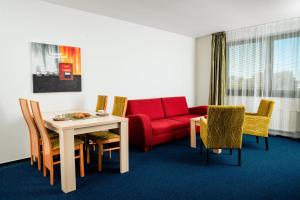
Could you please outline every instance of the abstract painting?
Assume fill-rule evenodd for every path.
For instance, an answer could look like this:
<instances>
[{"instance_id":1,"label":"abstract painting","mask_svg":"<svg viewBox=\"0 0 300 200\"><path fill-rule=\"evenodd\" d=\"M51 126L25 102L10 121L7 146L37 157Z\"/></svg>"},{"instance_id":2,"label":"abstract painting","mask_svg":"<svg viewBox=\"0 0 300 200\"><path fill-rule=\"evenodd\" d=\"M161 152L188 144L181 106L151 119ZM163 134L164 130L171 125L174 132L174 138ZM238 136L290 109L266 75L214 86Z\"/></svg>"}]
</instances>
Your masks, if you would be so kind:
<instances>
[{"instance_id":1,"label":"abstract painting","mask_svg":"<svg viewBox=\"0 0 300 200\"><path fill-rule=\"evenodd\" d=\"M31 42L31 61L32 65L33 87L33 93L59 92L68 92L81 91L81 61L80 48L67 46L55 45L39 43Z\"/></svg>"}]
</instances>

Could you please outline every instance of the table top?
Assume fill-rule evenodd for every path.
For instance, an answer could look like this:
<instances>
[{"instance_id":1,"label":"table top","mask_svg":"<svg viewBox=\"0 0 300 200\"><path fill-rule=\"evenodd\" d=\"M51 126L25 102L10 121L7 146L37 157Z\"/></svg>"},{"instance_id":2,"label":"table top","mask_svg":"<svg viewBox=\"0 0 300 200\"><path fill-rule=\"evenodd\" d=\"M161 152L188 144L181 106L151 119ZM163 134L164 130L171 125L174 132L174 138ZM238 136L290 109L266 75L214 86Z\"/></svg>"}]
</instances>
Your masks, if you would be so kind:
<instances>
[{"instance_id":1,"label":"table top","mask_svg":"<svg viewBox=\"0 0 300 200\"><path fill-rule=\"evenodd\" d=\"M98 116L91 118L74 120L62 121L54 121L53 119L56 115L67 114L65 113L84 112L89 113L93 115L97 115L96 114L95 112L78 110L67 110L69 111L65 111L45 112L43 114L43 118L46 124L47 124L58 129L72 129L85 127L101 125L116 123L123 122L127 122L128 120L127 118L110 115L102 117L103 116Z\"/></svg>"}]
</instances>

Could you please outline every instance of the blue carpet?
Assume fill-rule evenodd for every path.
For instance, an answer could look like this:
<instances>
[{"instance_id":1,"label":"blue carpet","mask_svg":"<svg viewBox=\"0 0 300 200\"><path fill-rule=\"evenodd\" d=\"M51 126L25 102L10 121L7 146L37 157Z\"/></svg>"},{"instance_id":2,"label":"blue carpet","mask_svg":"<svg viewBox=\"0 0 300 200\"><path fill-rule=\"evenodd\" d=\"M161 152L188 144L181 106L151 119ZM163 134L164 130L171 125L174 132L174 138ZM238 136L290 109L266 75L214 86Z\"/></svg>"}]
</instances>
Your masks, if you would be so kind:
<instances>
[{"instance_id":1,"label":"blue carpet","mask_svg":"<svg viewBox=\"0 0 300 200\"><path fill-rule=\"evenodd\" d=\"M273 199L300 199L300 141L279 137L269 137L270 150L266 152L263 139L256 145L255 138L247 136L243 138L242 167L237 167L237 154L235 150L232 156L226 151L220 155L211 154L211 166L205 166L205 154L200 155L200 150L189 148L189 139L174 142L156 147L152 151L145 153L135 149L130 149L130 172L123 174L119 174L119 165L115 154L112 160L108 160L107 155L104 159L104 170L101 174L97 172L96 159L96 154L92 154L92 163L85 168L86 174L85 178L80 178L77 171L77 191L65 195L60 188L60 171L58 166L55 171L55 185L51 187L49 183L49 176L45 179L35 166L32 166L26 161L0 167L0 199L45 199L49 200L64 199L168 199Z\"/></svg>"}]
</instances>

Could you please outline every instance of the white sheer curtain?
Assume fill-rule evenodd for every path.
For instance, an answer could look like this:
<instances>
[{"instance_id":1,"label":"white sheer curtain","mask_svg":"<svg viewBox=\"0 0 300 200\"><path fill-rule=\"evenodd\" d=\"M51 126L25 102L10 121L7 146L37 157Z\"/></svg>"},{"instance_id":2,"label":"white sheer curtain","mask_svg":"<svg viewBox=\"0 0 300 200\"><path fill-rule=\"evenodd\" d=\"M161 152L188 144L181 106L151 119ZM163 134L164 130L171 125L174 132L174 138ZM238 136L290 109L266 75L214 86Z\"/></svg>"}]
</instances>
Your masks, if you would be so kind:
<instances>
[{"instance_id":1,"label":"white sheer curtain","mask_svg":"<svg viewBox=\"0 0 300 200\"><path fill-rule=\"evenodd\" d=\"M273 113L271 125L270 129L277 130L272 133L300 138L300 44L300 18L294 18L292 19L261 25L230 31L227 32L227 92L226 103L231 105L244 104L249 112L256 112L261 98L269 98L275 100L275 109Z\"/></svg>"}]
</instances>

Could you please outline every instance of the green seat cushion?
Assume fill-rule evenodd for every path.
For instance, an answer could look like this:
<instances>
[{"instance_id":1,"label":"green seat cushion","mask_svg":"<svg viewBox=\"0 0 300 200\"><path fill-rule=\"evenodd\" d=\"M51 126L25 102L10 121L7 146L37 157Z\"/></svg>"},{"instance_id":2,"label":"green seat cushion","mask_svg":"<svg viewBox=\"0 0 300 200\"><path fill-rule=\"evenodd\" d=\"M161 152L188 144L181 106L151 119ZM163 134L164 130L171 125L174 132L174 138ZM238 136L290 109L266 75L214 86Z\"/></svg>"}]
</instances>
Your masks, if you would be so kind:
<instances>
[{"instance_id":1,"label":"green seat cushion","mask_svg":"<svg viewBox=\"0 0 300 200\"><path fill-rule=\"evenodd\" d=\"M48 133L50 140L52 138L59 137L58 133L52 131L48 129Z\"/></svg>"},{"instance_id":2,"label":"green seat cushion","mask_svg":"<svg viewBox=\"0 0 300 200\"><path fill-rule=\"evenodd\" d=\"M59 138L53 138L52 140L51 138L52 150L56 150L59 149ZM77 145L84 144L84 141L80 140L81 139L74 138L74 142L75 146Z\"/></svg>"},{"instance_id":3,"label":"green seat cushion","mask_svg":"<svg viewBox=\"0 0 300 200\"><path fill-rule=\"evenodd\" d=\"M100 132L89 133L88 135L94 139L101 140L105 140L117 138L119 138L121 137L117 134L107 131L98 131Z\"/></svg>"}]
</instances>

